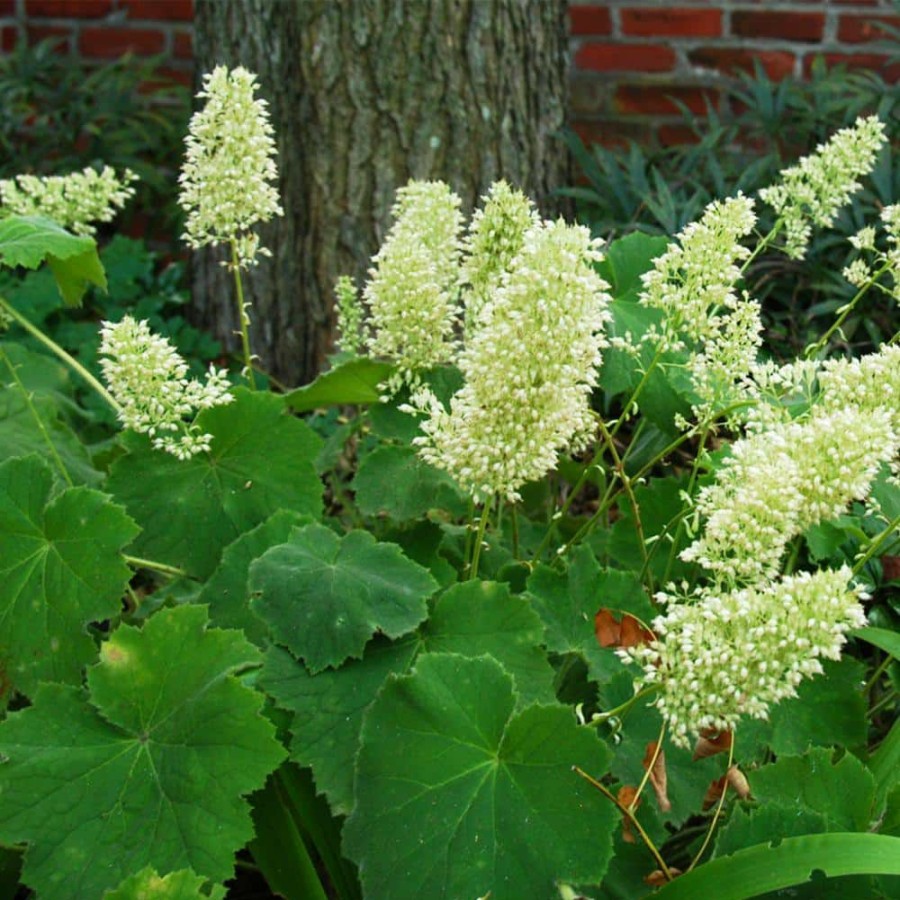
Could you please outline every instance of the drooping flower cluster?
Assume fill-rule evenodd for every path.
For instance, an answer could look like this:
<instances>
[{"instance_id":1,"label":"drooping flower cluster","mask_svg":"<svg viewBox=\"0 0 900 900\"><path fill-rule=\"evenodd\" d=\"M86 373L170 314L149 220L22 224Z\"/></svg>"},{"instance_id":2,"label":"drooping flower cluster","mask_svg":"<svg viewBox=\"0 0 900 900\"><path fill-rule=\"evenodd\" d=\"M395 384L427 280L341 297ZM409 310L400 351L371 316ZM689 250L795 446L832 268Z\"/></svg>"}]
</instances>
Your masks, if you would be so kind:
<instances>
[{"instance_id":1,"label":"drooping flower cluster","mask_svg":"<svg viewBox=\"0 0 900 900\"><path fill-rule=\"evenodd\" d=\"M396 363L401 374L388 388L396 389L404 382L415 383L417 371L450 361L456 349L455 332L459 316L459 269L462 221L459 198L442 182L413 181L399 190L392 211L395 221L376 256L364 293L371 331L367 346L372 355L386 357Z\"/></svg>"},{"instance_id":2,"label":"drooping flower cluster","mask_svg":"<svg viewBox=\"0 0 900 900\"><path fill-rule=\"evenodd\" d=\"M706 421L743 395L742 385L754 362L761 342L760 304L737 292L736 284L741 274L739 263L747 258L750 252L740 241L753 230L756 220L752 200L739 193L736 197L710 204L699 221L689 224L642 277L643 287L639 302L664 313L660 326L652 327L643 338L662 351L688 351L687 365L698 400L693 406L697 421Z\"/></svg>"},{"instance_id":3,"label":"drooping flower cluster","mask_svg":"<svg viewBox=\"0 0 900 900\"><path fill-rule=\"evenodd\" d=\"M149 435L154 446L184 460L209 449L212 436L201 432L193 420L198 411L232 402L225 370L217 370L211 366L205 382L187 379L188 366L167 339L151 333L147 323L127 316L117 323L103 322L101 330L101 367L111 393L120 406L119 417L125 427Z\"/></svg>"},{"instance_id":4,"label":"drooping flower cluster","mask_svg":"<svg viewBox=\"0 0 900 900\"><path fill-rule=\"evenodd\" d=\"M688 599L658 594L658 599L669 604L667 613L653 621L654 642L619 651L625 660L637 662L645 670L640 685L655 684L660 687L655 703L668 724L673 741L683 746L703 730L732 730L743 715L766 719L770 706L793 695L802 679L822 672L821 659L838 659L848 631L866 624L861 605L862 591L851 586L851 571L846 566L838 570L822 570L812 574L803 572L754 587L733 588L725 593L707 589Z\"/></svg>"},{"instance_id":5,"label":"drooping flower cluster","mask_svg":"<svg viewBox=\"0 0 900 900\"><path fill-rule=\"evenodd\" d=\"M853 285L862 289L878 278L881 270L888 271L893 283L891 293L895 301L900 300L900 203L884 207L880 214L887 240L887 250L883 251L876 244L876 232L874 227L866 226L850 238L850 242L861 254L844 269L842 274Z\"/></svg>"},{"instance_id":6,"label":"drooping flower cluster","mask_svg":"<svg viewBox=\"0 0 900 900\"><path fill-rule=\"evenodd\" d=\"M477 327L471 331L458 361L465 382L446 410L433 396L423 392L413 398L413 404L429 413L417 442L423 459L451 474L477 501L498 495L515 502L524 483L542 477L556 466L558 452L580 448L595 429L589 402L604 341L601 333L608 318L606 285L591 266L600 257L599 246L586 229L559 222L537 222L524 235L522 245L487 302L479 310Z\"/></svg>"},{"instance_id":7,"label":"drooping flower cluster","mask_svg":"<svg viewBox=\"0 0 900 900\"><path fill-rule=\"evenodd\" d=\"M274 139L265 100L253 98L257 85L255 75L241 67L230 70L223 65L204 76L203 88L197 96L206 100L204 107L192 116L186 141L186 157L179 180L181 186L179 202L187 214L185 239L193 248L224 243L232 245L238 267L247 268L256 264L258 255L267 255L269 251L259 246L259 237L252 229L254 225L282 214L278 192L273 183L277 180Z\"/></svg>"},{"instance_id":8,"label":"drooping flower cluster","mask_svg":"<svg viewBox=\"0 0 900 900\"><path fill-rule=\"evenodd\" d=\"M879 152L886 142L884 126L876 116L858 119L853 126L839 131L826 143L818 146L815 153L800 160L798 164L781 171L781 182L760 191L761 198L773 208L783 221L786 235L785 252L792 258L803 258L813 226L830 227L838 211L861 186L857 179L872 170Z\"/></svg>"},{"instance_id":9,"label":"drooping flower cluster","mask_svg":"<svg viewBox=\"0 0 900 900\"><path fill-rule=\"evenodd\" d=\"M45 176L19 175L12 179L0 180L0 215L11 214L26 216L42 216L79 235L92 235L96 231L92 223L109 222L135 192L133 185L138 176L127 169L119 176L112 167L105 166L99 171L89 167L63 176Z\"/></svg>"}]
</instances>

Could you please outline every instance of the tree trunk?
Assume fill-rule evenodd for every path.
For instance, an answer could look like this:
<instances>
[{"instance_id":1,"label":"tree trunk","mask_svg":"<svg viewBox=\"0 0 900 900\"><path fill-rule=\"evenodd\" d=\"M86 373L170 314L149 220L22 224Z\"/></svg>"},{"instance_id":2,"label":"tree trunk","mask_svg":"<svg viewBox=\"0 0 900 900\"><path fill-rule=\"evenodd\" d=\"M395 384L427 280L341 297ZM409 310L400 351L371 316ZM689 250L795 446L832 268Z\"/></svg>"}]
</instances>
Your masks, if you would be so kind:
<instances>
[{"instance_id":1,"label":"tree trunk","mask_svg":"<svg viewBox=\"0 0 900 900\"><path fill-rule=\"evenodd\" d=\"M217 64L242 65L257 73L278 138L280 183L285 216L262 228L263 244L274 253L247 277L247 298L252 301L252 343L264 369L291 384L307 382L318 373L331 346L333 284L340 274L352 274L360 284L389 224L389 211L396 189L412 178L448 181L469 211L493 181L503 178L532 196L546 215L558 209L552 191L565 182L568 161L563 144L552 136L564 123L567 59L564 0L196 0L195 19L198 75ZM203 251L194 258L194 300L200 321L233 349L236 318L228 273L217 264L222 254Z\"/></svg>"}]
</instances>

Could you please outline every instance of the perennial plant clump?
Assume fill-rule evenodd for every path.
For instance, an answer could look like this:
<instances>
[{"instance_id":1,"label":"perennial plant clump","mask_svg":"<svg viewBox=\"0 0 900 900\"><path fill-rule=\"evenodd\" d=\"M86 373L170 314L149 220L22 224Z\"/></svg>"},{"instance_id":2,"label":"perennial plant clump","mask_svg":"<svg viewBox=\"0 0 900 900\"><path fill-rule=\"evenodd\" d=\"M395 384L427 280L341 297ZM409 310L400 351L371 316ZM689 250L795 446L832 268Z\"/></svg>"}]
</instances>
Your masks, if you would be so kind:
<instances>
[{"instance_id":1,"label":"perennial plant clump","mask_svg":"<svg viewBox=\"0 0 900 900\"><path fill-rule=\"evenodd\" d=\"M255 876L297 896L413 900L429 896L533 900L572 896L652 898L655 885L679 878L680 897L709 895L708 846L732 868L753 863L753 889L775 891L812 866L846 877L852 896L875 897L876 875L896 873L896 724L891 559L900 553L900 349L895 338L861 358L841 352L840 327L871 289L896 295L897 209L854 235L856 295L800 360L767 360L758 304L743 277L758 252L787 231L787 253L797 254L810 229L830 222L880 147L880 122L862 118L764 193L780 218L759 237L754 199L741 194L715 202L670 240L635 234L605 245L585 227L543 217L527 196L502 181L492 185L466 225L460 198L442 181L412 181L397 193L392 225L361 290L346 276L335 286L340 351L315 383L282 393L256 390L240 272L263 254L253 227L281 211L274 188L274 137L252 73L220 67L205 77L181 181L190 245L229 244L243 343L244 377L214 367L199 381L170 342L130 315L100 324L100 367L108 388L32 321L33 305L0 296L0 316L11 327L0 348L0 573L0 807L2 864L42 898L160 895L223 897L239 854L252 854ZM46 260L67 305L107 282L94 242L44 218L69 214L53 205L0 215L0 265L34 267ZM80 407L59 361L143 438L121 440Z\"/></svg>"}]
</instances>

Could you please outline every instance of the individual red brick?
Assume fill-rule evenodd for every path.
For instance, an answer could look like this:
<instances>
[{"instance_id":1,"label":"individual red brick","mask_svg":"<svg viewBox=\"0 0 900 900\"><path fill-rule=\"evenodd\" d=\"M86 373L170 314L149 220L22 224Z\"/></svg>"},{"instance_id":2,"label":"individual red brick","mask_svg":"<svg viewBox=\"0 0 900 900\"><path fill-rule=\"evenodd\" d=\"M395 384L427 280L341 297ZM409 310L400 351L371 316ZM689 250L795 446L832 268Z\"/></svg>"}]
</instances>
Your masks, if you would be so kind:
<instances>
[{"instance_id":1,"label":"individual red brick","mask_svg":"<svg viewBox=\"0 0 900 900\"><path fill-rule=\"evenodd\" d=\"M875 71L888 82L895 82L900 80L900 66L896 63L891 63L888 57L879 54L869 53L828 53L819 55L805 57L803 63L804 73L808 78L812 69L813 61L820 55L828 68L840 65L844 66L851 70L858 69L867 69Z\"/></svg>"},{"instance_id":2,"label":"individual red brick","mask_svg":"<svg viewBox=\"0 0 900 900\"><path fill-rule=\"evenodd\" d=\"M15 15L15 0L0 0L0 17L11 16Z\"/></svg>"},{"instance_id":3,"label":"individual red brick","mask_svg":"<svg viewBox=\"0 0 900 900\"><path fill-rule=\"evenodd\" d=\"M193 0L121 0L121 4L127 11L130 19L140 19L178 21L193 21Z\"/></svg>"},{"instance_id":4,"label":"individual red brick","mask_svg":"<svg viewBox=\"0 0 900 900\"><path fill-rule=\"evenodd\" d=\"M573 129L587 146L594 143L611 149L627 147L629 141L634 141L640 144L646 144L652 136L652 129L642 123L576 120L572 124Z\"/></svg>"},{"instance_id":5,"label":"individual red brick","mask_svg":"<svg viewBox=\"0 0 900 900\"><path fill-rule=\"evenodd\" d=\"M717 47L701 47L689 52L688 57L692 65L708 69L715 69L725 73L733 73L737 71L753 72L755 60L759 62L770 79L780 80L792 74L794 69L795 56L787 51L755 51Z\"/></svg>"},{"instance_id":6,"label":"individual red brick","mask_svg":"<svg viewBox=\"0 0 900 900\"><path fill-rule=\"evenodd\" d=\"M173 49L173 56L177 59L193 59L193 48L192 35L188 32L184 33L178 33L174 34Z\"/></svg>"},{"instance_id":7,"label":"individual red brick","mask_svg":"<svg viewBox=\"0 0 900 900\"><path fill-rule=\"evenodd\" d=\"M86 18L95 18L107 15L112 9L111 0L26 0L26 15L33 17Z\"/></svg>"},{"instance_id":8,"label":"individual red brick","mask_svg":"<svg viewBox=\"0 0 900 900\"><path fill-rule=\"evenodd\" d=\"M568 31L572 35L611 35L611 19L609 9L605 6L571 5L569 9L570 26Z\"/></svg>"},{"instance_id":9,"label":"individual red brick","mask_svg":"<svg viewBox=\"0 0 900 900\"><path fill-rule=\"evenodd\" d=\"M669 71L674 68L676 61L675 52L670 48L657 45L629 45L606 43L590 43L582 46L575 55L576 68L599 71L631 71L654 72Z\"/></svg>"},{"instance_id":10,"label":"individual red brick","mask_svg":"<svg viewBox=\"0 0 900 900\"><path fill-rule=\"evenodd\" d=\"M861 43L882 40L888 37L888 33L878 26L881 23L900 28L900 17L893 16L849 15L842 15L839 22L838 33L838 39L843 43Z\"/></svg>"},{"instance_id":11,"label":"individual red brick","mask_svg":"<svg viewBox=\"0 0 900 900\"><path fill-rule=\"evenodd\" d=\"M623 34L631 36L653 36L716 37L721 34L722 10L710 9L646 7L625 8L620 11L620 21Z\"/></svg>"},{"instance_id":12,"label":"individual red brick","mask_svg":"<svg viewBox=\"0 0 900 900\"><path fill-rule=\"evenodd\" d=\"M664 124L657 129L657 140L664 147L677 146L689 144L697 144L700 140L698 134L687 126L679 124Z\"/></svg>"},{"instance_id":13,"label":"individual red brick","mask_svg":"<svg viewBox=\"0 0 900 900\"><path fill-rule=\"evenodd\" d=\"M54 50L59 53L65 53L69 51L72 33L70 29L62 26L38 26L28 25L26 29L27 41L29 45L37 43L49 39L54 41Z\"/></svg>"},{"instance_id":14,"label":"individual red brick","mask_svg":"<svg viewBox=\"0 0 900 900\"><path fill-rule=\"evenodd\" d=\"M3 52L11 52L16 46L18 39L18 33L16 27L4 27L0 29L0 49Z\"/></svg>"},{"instance_id":15,"label":"individual red brick","mask_svg":"<svg viewBox=\"0 0 900 900\"><path fill-rule=\"evenodd\" d=\"M677 103L682 104L695 114L704 114L707 109L707 101L715 106L718 92L714 90L673 85L620 85L616 91L613 102L614 108L618 113L637 115L679 115L681 110Z\"/></svg>"},{"instance_id":16,"label":"individual red brick","mask_svg":"<svg viewBox=\"0 0 900 900\"><path fill-rule=\"evenodd\" d=\"M79 49L80 53L87 57L100 58L116 58L129 52L139 55L153 55L163 51L165 43L165 35L158 31L118 28L107 28L91 27L81 30Z\"/></svg>"},{"instance_id":17,"label":"individual red brick","mask_svg":"<svg viewBox=\"0 0 900 900\"><path fill-rule=\"evenodd\" d=\"M822 40L824 30L825 18L823 13L789 12L776 12L745 10L739 10L732 13L731 24L732 34L747 38L774 38L802 42L818 42Z\"/></svg>"}]
</instances>

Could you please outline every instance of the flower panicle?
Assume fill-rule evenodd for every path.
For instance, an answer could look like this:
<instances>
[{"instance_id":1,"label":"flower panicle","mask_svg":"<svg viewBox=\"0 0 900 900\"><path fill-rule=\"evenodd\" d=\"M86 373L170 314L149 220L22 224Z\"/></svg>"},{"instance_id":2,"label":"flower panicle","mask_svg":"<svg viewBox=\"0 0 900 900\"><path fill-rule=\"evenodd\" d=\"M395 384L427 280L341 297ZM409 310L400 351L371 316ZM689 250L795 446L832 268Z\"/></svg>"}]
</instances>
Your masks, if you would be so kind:
<instances>
[{"instance_id":1,"label":"flower panicle","mask_svg":"<svg viewBox=\"0 0 900 900\"><path fill-rule=\"evenodd\" d=\"M186 139L186 154L180 177L179 203L187 215L184 238L192 248L228 243L234 250L238 268L246 269L257 264L259 255L270 255L253 229L255 225L283 214L277 189L276 147L266 101L255 97L257 77L241 66L234 69L218 66L203 78L203 89L196 95L206 103L191 118Z\"/></svg>"},{"instance_id":2,"label":"flower panicle","mask_svg":"<svg viewBox=\"0 0 900 900\"><path fill-rule=\"evenodd\" d=\"M120 407L119 418L124 426L151 438L154 447L185 460L210 449L211 435L201 432L194 420L199 411L232 402L226 370L210 367L204 382L188 379L188 365L166 338L152 333L147 322L127 316L118 322L103 321L101 328L101 367L110 392Z\"/></svg>"},{"instance_id":3,"label":"flower panicle","mask_svg":"<svg viewBox=\"0 0 900 900\"><path fill-rule=\"evenodd\" d=\"M128 168L119 175L111 166L105 166L100 170L88 167L81 171L58 176L19 175L12 179L0 180L0 213L45 217L78 235L90 236L95 233L94 223L110 222L116 214L135 193L133 185L139 177Z\"/></svg>"}]
</instances>

